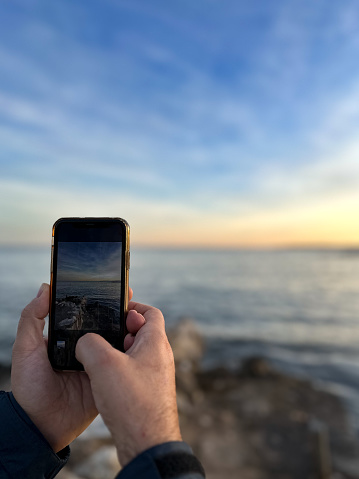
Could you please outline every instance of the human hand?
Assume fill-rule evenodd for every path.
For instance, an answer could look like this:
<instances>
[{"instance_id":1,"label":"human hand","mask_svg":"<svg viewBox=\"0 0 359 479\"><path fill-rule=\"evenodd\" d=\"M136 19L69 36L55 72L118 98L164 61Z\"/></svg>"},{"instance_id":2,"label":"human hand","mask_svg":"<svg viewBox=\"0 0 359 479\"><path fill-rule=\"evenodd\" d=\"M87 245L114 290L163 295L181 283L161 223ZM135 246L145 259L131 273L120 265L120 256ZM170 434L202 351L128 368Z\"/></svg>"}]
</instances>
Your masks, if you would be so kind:
<instances>
[{"instance_id":1,"label":"human hand","mask_svg":"<svg viewBox=\"0 0 359 479\"><path fill-rule=\"evenodd\" d=\"M47 440L56 453L69 444L91 423L98 413L93 397L88 376L82 372L61 372L53 370L49 361L47 351L47 339L43 338L44 321L49 309L49 285L43 283L36 298L27 305L23 311L19 323L16 339L13 347L11 380L13 395L17 401ZM127 327L134 335L144 322L138 322L138 318L127 315ZM131 336L127 335L126 342L132 341ZM132 289L129 296L132 297Z\"/></svg>"},{"instance_id":2,"label":"human hand","mask_svg":"<svg viewBox=\"0 0 359 479\"><path fill-rule=\"evenodd\" d=\"M83 365L89 377L96 406L111 433L115 443L120 463L124 466L140 453L153 446L164 442L181 440L176 400L173 353L166 336L163 315L158 309L138 303L131 302L129 306L129 313L137 316L138 323L145 322L134 338L127 337L127 346L130 346L126 353L116 350L102 337L93 333L89 333L80 338L76 347L76 357Z\"/></svg>"}]
</instances>

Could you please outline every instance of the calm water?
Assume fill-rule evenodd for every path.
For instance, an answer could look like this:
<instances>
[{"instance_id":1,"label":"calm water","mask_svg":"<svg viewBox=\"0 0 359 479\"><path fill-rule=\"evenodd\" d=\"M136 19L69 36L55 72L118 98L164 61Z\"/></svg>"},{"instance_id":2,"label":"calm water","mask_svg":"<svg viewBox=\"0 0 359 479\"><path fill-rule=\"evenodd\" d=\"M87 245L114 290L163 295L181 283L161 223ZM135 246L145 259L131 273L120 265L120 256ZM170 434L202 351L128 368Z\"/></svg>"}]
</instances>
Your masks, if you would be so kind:
<instances>
[{"instance_id":1,"label":"calm water","mask_svg":"<svg viewBox=\"0 0 359 479\"><path fill-rule=\"evenodd\" d=\"M59 299L63 299L68 296L86 297L88 304L98 302L103 306L112 308L119 312L120 310L120 302L118 299L121 293L121 281L104 281L100 282L96 281L57 281L57 292L56 297Z\"/></svg>"},{"instance_id":2,"label":"calm water","mask_svg":"<svg viewBox=\"0 0 359 479\"><path fill-rule=\"evenodd\" d=\"M234 366L241 358L255 354L266 355L277 367L295 374L309 376L322 386L333 390L348 400L355 417L359 419L359 252L333 251L264 251L258 252L156 251L132 249L130 279L137 300L155 305L163 310L169 327L184 315L194 318L208 341L208 349L204 364L208 366L222 362ZM18 318L22 308L36 293L41 282L49 281L50 250L36 249L30 250L0 249L0 362L9 363L12 343L15 337Z\"/></svg>"}]
</instances>

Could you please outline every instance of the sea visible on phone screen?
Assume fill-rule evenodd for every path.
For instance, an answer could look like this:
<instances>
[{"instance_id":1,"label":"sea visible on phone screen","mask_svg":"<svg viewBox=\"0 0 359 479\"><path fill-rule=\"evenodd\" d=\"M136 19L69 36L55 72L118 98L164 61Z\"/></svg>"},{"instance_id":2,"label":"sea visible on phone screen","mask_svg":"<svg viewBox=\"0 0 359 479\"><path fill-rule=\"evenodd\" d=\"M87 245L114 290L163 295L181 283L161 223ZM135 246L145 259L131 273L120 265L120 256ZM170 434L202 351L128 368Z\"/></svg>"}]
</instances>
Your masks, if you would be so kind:
<instances>
[{"instance_id":1,"label":"sea visible on phone screen","mask_svg":"<svg viewBox=\"0 0 359 479\"><path fill-rule=\"evenodd\" d=\"M122 242L59 242L58 247L56 279L55 318L55 330L89 330L89 331L118 329L120 327L121 283Z\"/></svg>"}]
</instances>

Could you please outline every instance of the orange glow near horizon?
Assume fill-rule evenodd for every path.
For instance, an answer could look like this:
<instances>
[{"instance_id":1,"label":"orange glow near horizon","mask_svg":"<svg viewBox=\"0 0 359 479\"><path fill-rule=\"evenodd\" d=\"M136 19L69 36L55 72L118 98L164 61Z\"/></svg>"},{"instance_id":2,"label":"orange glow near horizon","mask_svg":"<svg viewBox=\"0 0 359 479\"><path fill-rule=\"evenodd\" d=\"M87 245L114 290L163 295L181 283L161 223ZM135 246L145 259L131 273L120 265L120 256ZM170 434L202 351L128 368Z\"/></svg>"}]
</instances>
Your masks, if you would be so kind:
<instances>
[{"instance_id":1,"label":"orange glow near horizon","mask_svg":"<svg viewBox=\"0 0 359 479\"><path fill-rule=\"evenodd\" d=\"M359 245L359 223L357 219L359 207L359 193L338 197L301 201L284 206L262 207L242 214L230 212L225 216L208 210L202 213L197 210L181 209L176 205L167 204L165 208L157 204L147 205L139 204L131 209L121 211L121 215L129 222L131 230L131 245L140 247L187 248L270 248L341 247L354 247ZM115 203L111 210L104 204L96 210L90 202L74 211L72 204L65 208L59 201L57 206L44 210L43 215L34 216L36 221L31 219L31 215L24 221L11 221L0 233L0 245L49 245L51 238L51 228L54 221L61 216L117 216L120 209Z\"/></svg>"},{"instance_id":2,"label":"orange glow near horizon","mask_svg":"<svg viewBox=\"0 0 359 479\"><path fill-rule=\"evenodd\" d=\"M359 225L354 216L347 218L343 217L328 221L323 216L320 221L313 218L305 221L294 216L286 221L270 216L266 220L249 218L238 221L225 221L221 219L212 222L204 221L187 225L183 222L179 225L173 225L169 228L162 224L155 228L144 231L140 224L134 225L131 230L131 246L156 248L160 247L169 248L222 248L226 249L247 248L274 248L349 247L359 246ZM13 245L46 246L50 244L50 233L47 241L41 240L30 232L29 234L18 236L11 241L4 241L0 244L7 245Z\"/></svg>"},{"instance_id":3,"label":"orange glow near horizon","mask_svg":"<svg viewBox=\"0 0 359 479\"><path fill-rule=\"evenodd\" d=\"M359 244L359 223L357 219L357 213L359 206L359 198L350 198L319 202L315 205L301 205L264 213L264 212L236 219L212 218L208 215L204 218L193 220L187 224L172 224L170 228L163 224L156 229L147 232L132 230L132 236L133 244L156 247L155 246L227 248L305 247L319 246L324 247L353 247Z\"/></svg>"}]
</instances>

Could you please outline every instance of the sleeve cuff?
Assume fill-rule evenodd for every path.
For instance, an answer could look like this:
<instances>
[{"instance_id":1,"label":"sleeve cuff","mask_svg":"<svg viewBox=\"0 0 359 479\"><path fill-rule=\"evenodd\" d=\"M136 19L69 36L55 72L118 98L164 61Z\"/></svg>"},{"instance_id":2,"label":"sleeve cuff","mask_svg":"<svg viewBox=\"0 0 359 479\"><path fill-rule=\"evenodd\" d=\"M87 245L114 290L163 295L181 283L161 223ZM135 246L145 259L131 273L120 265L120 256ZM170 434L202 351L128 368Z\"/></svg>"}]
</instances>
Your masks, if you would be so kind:
<instances>
[{"instance_id":1,"label":"sleeve cuff","mask_svg":"<svg viewBox=\"0 0 359 479\"><path fill-rule=\"evenodd\" d=\"M178 441L169 442L150 448L142 453L125 466L115 479L129 479L133 478L140 479L182 479L202 479L206 476L204 470L198 459L193 455L193 451L187 443Z\"/></svg>"},{"instance_id":2,"label":"sleeve cuff","mask_svg":"<svg viewBox=\"0 0 359 479\"><path fill-rule=\"evenodd\" d=\"M38 429L18 403L11 392L0 391L0 422L2 426L2 431L0 437L0 472L4 471L9 478L30 477L45 479L52 479L66 463L70 454L70 450L68 446L56 454Z\"/></svg>"}]
</instances>

